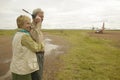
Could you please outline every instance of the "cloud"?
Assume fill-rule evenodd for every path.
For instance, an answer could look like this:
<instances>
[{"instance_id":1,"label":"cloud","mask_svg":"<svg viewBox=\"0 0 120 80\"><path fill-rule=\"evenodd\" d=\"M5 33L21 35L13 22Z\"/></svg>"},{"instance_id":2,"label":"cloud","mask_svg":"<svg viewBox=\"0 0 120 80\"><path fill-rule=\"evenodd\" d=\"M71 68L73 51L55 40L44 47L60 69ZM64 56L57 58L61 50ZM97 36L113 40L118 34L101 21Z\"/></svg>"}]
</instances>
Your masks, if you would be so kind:
<instances>
[{"instance_id":1,"label":"cloud","mask_svg":"<svg viewBox=\"0 0 120 80\"><path fill-rule=\"evenodd\" d=\"M111 28L114 25L113 29L114 28L119 28L120 26L119 24L120 22L120 2L119 0L31 0L33 1L27 0L4 0L0 1L0 18L1 16L0 23L1 27L0 28L6 28L7 25L7 28L17 28L16 25L16 21L15 23L17 16L18 16L22 14L27 15L30 17L31 17L30 15L22 11L23 8L29 11L30 12L32 12L32 10L39 7L43 9L45 13L45 16L43 24L43 28L78 28L82 28L91 27L91 25L95 25L96 27L100 26L103 21L105 21L107 25L106 26L107 28Z\"/></svg>"}]
</instances>

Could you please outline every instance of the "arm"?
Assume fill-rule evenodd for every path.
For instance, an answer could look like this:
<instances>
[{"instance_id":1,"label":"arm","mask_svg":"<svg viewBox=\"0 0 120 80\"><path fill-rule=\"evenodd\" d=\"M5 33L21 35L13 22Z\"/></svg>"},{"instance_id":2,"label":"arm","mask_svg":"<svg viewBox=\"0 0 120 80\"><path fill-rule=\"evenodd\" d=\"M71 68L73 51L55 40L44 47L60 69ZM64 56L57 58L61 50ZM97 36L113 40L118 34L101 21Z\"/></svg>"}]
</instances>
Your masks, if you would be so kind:
<instances>
[{"instance_id":1,"label":"arm","mask_svg":"<svg viewBox=\"0 0 120 80\"><path fill-rule=\"evenodd\" d=\"M38 52L42 50L43 46L40 42L39 44L34 41L30 36L31 35L23 35L22 37L21 44L29 49L34 52Z\"/></svg>"},{"instance_id":2,"label":"arm","mask_svg":"<svg viewBox=\"0 0 120 80\"><path fill-rule=\"evenodd\" d=\"M30 30L30 34L32 38L35 42L40 43L43 41L43 35L40 29L40 25L36 24L38 25L32 25L35 27Z\"/></svg>"}]
</instances>

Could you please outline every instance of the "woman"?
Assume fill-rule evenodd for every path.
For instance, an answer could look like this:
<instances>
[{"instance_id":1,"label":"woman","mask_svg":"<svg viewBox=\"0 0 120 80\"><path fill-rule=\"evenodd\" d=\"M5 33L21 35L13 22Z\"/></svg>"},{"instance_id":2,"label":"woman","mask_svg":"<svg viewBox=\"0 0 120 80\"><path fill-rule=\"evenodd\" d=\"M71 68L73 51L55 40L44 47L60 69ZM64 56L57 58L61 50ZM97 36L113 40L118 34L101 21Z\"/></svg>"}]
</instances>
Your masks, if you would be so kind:
<instances>
[{"instance_id":1,"label":"woman","mask_svg":"<svg viewBox=\"0 0 120 80\"><path fill-rule=\"evenodd\" d=\"M39 70L39 66L37 61L36 52L41 52L39 51L43 50L43 46L40 42L38 43L33 40L30 35L29 32L31 29L31 22L30 18L24 15L20 15L17 19L17 22L18 30L15 35L12 42L12 47L13 55L10 67L10 69L12 73L12 80L33 80L32 78L32 74L30 74L36 71Z\"/></svg>"}]
</instances>

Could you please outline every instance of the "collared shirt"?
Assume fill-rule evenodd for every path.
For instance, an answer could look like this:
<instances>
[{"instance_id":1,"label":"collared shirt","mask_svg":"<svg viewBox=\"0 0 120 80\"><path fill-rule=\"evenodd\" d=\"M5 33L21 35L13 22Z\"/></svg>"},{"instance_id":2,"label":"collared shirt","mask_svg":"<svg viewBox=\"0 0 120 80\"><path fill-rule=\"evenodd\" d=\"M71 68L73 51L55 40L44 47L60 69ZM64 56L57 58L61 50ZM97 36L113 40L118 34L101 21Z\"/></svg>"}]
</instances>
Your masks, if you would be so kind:
<instances>
[{"instance_id":1,"label":"collared shirt","mask_svg":"<svg viewBox=\"0 0 120 80\"><path fill-rule=\"evenodd\" d=\"M21 44L34 52L38 52L42 50L43 50L43 44L39 42L40 43L35 42L31 37L29 32L26 30L22 29L18 29L18 32L28 33L27 34L22 36L21 43Z\"/></svg>"}]
</instances>

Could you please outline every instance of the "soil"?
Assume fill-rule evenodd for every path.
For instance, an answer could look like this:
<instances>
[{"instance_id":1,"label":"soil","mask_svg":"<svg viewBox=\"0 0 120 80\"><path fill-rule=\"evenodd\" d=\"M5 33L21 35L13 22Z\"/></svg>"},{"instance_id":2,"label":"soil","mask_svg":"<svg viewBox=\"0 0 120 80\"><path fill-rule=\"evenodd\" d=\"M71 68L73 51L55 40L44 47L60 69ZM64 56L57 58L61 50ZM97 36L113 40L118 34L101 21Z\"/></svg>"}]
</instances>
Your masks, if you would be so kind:
<instances>
[{"instance_id":1,"label":"soil","mask_svg":"<svg viewBox=\"0 0 120 80\"><path fill-rule=\"evenodd\" d=\"M60 69L57 69L61 66L57 64L60 62L59 56L60 58L60 55L66 52L68 48L66 41L62 38L57 36L51 35L47 35L46 33L45 38L48 38L52 40L51 43L55 45L57 45L60 47L56 49L51 51L52 52L48 55L45 55L44 64L43 80L54 80L55 73L58 73L56 72ZM10 63L12 56L12 46L11 42L12 44L12 38L14 37L8 36L0 36L0 45L1 43L0 48L0 80L11 80L11 77L9 69L10 65Z\"/></svg>"},{"instance_id":2,"label":"soil","mask_svg":"<svg viewBox=\"0 0 120 80\"><path fill-rule=\"evenodd\" d=\"M1 43L0 48L0 76L4 75L9 69L9 66L12 55L12 51L11 46L12 37L5 36L1 36L3 37L0 37L0 45Z\"/></svg>"},{"instance_id":3,"label":"soil","mask_svg":"<svg viewBox=\"0 0 120 80\"><path fill-rule=\"evenodd\" d=\"M120 41L120 31L104 31L103 34L99 34L94 32L89 32L89 35L92 36L99 38L108 39L115 41Z\"/></svg>"}]
</instances>

